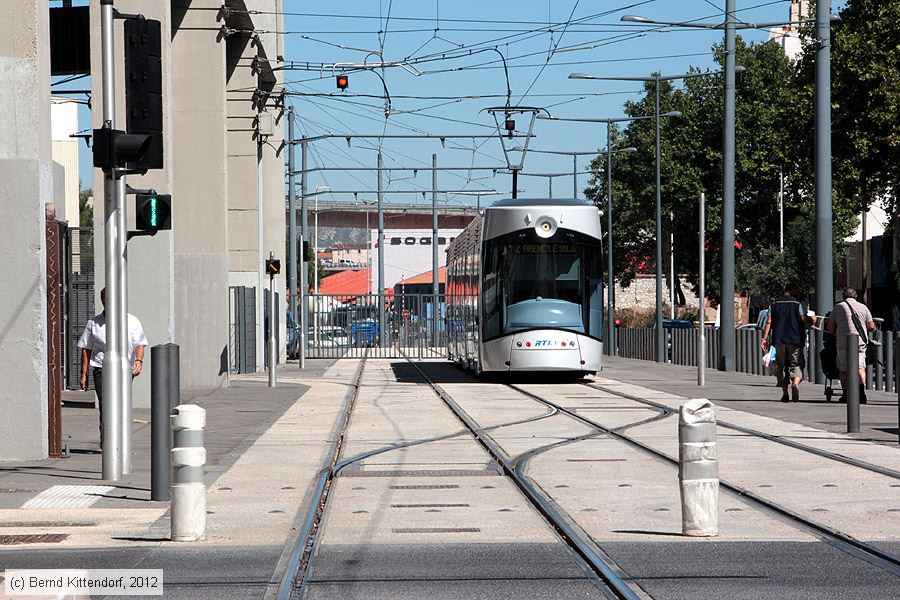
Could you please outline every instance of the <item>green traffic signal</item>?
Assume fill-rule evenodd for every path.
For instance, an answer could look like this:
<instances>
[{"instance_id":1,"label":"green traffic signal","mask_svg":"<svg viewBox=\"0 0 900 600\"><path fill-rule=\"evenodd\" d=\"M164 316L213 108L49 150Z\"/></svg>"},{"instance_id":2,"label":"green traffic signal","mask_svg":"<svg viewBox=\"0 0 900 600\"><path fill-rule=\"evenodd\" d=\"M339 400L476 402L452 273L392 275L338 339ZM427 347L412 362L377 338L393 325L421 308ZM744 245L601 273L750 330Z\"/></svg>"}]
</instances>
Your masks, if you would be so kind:
<instances>
[{"instance_id":1,"label":"green traffic signal","mask_svg":"<svg viewBox=\"0 0 900 600\"><path fill-rule=\"evenodd\" d=\"M136 226L138 230L155 232L161 230L167 230L171 229L171 195L165 194L137 194L136 199Z\"/></svg>"}]
</instances>

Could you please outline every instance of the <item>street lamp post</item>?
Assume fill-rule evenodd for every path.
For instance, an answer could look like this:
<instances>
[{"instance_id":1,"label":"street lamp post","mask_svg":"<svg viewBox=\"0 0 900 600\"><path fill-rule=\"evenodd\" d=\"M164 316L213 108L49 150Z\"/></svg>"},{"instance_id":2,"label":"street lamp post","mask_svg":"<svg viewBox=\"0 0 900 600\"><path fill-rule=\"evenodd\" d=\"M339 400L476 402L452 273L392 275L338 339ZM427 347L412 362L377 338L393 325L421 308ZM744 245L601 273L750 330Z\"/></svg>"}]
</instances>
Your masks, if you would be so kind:
<instances>
[{"instance_id":1,"label":"street lamp post","mask_svg":"<svg viewBox=\"0 0 900 600\"><path fill-rule=\"evenodd\" d=\"M681 116L680 112L675 111L671 113L660 114L660 81L682 80L712 75L717 73L712 73L688 73L679 75L663 76L659 75L631 77L601 77L578 73L569 74L569 79L582 79L612 81L639 81L655 83L655 163L656 195L655 218L656 252L656 362L666 362L666 351L665 332L663 326L662 256L661 178L660 116ZM649 22L645 18L625 16L622 20L628 21ZM733 257L733 218L732 220L732 259ZM733 286L733 267L732 269L732 288Z\"/></svg>"}]
</instances>

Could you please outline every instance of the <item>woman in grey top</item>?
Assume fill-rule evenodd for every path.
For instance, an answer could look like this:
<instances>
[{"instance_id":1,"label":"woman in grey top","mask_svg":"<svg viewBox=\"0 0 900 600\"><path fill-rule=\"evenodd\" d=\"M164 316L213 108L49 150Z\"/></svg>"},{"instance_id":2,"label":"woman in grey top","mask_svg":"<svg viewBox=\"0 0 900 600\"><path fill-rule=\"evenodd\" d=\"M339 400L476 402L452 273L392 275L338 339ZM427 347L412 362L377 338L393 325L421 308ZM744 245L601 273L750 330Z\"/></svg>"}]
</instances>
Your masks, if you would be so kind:
<instances>
[{"instance_id":1,"label":"woman in grey top","mask_svg":"<svg viewBox=\"0 0 900 600\"><path fill-rule=\"evenodd\" d=\"M866 336L870 332L875 330L875 324L871 313L867 307L856 300L857 296L856 290L847 287L843 292L844 301L835 305L827 325L828 332L835 335L837 353L836 358L841 384L844 391L840 401L846 402L847 372L853 366L847 364L846 352L847 348L847 335L859 333L853 322L853 314L857 316L861 325L866 331ZM860 388L859 397L861 403L866 403L865 387L866 375L865 368L866 342L860 334L859 344L858 365Z\"/></svg>"}]
</instances>

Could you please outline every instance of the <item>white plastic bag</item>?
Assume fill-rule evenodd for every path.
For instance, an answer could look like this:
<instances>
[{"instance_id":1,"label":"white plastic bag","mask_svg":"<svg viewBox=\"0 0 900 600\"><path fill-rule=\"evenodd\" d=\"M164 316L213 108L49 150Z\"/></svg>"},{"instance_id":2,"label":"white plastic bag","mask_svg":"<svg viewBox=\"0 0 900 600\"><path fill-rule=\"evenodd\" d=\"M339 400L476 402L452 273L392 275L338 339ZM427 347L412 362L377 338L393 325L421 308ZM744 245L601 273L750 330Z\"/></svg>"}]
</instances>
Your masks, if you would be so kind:
<instances>
[{"instance_id":1,"label":"white plastic bag","mask_svg":"<svg viewBox=\"0 0 900 600\"><path fill-rule=\"evenodd\" d=\"M777 366L776 354L776 350L774 346L769 348L769 351L764 354L762 358L763 365L765 368L767 374L772 375L775 373Z\"/></svg>"}]
</instances>

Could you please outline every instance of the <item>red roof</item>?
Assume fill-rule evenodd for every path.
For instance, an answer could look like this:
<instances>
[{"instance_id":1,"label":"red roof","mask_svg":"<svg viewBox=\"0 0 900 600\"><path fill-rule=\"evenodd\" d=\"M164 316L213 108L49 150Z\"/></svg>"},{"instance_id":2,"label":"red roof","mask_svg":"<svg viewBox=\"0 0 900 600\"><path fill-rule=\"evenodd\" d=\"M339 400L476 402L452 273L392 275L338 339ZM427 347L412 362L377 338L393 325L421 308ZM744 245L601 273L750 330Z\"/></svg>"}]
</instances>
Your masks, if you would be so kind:
<instances>
[{"instance_id":1,"label":"red roof","mask_svg":"<svg viewBox=\"0 0 900 600\"><path fill-rule=\"evenodd\" d=\"M433 283L433 270L429 270L410 278L402 280L399 285L405 286L407 285L426 284ZM439 267L438 280L439 284L446 283L446 267Z\"/></svg>"},{"instance_id":2,"label":"red roof","mask_svg":"<svg viewBox=\"0 0 900 600\"><path fill-rule=\"evenodd\" d=\"M359 270L346 270L323 278L319 280L319 294L325 295L344 296L349 296L364 295L369 293L371 267ZM386 288L385 293L389 297L393 295L393 288Z\"/></svg>"}]
</instances>

